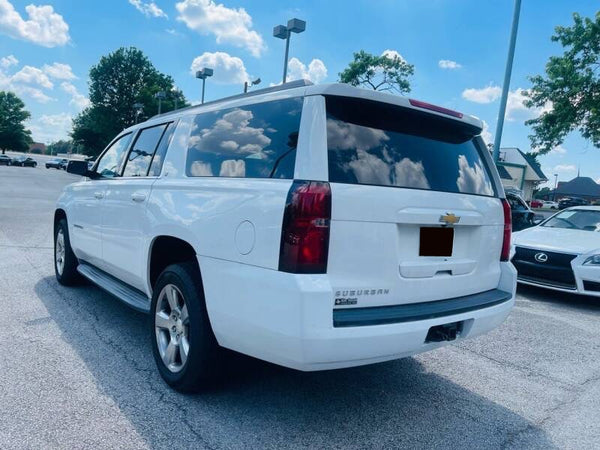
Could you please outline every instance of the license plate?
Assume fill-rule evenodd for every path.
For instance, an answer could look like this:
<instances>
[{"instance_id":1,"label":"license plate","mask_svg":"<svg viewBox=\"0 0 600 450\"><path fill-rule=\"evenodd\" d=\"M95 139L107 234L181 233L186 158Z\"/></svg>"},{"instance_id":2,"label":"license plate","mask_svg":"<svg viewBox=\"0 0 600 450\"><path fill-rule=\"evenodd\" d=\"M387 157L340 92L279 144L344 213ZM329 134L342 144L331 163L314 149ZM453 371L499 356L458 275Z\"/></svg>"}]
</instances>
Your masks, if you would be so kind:
<instances>
[{"instance_id":1,"label":"license plate","mask_svg":"<svg viewBox=\"0 0 600 450\"><path fill-rule=\"evenodd\" d=\"M432 227L421 227L420 232L420 245L419 256L431 256L448 257L452 256L454 235L454 228Z\"/></svg>"}]
</instances>

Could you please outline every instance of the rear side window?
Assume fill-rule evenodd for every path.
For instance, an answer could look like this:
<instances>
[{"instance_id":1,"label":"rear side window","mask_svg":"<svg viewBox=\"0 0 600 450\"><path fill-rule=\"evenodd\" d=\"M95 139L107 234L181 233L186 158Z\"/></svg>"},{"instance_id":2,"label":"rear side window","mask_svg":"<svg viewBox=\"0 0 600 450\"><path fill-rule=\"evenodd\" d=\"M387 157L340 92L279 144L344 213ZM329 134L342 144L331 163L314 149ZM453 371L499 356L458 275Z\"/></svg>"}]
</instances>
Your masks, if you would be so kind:
<instances>
[{"instance_id":1,"label":"rear side window","mask_svg":"<svg viewBox=\"0 0 600 450\"><path fill-rule=\"evenodd\" d=\"M269 178L293 179L295 158L302 108L302 98L294 98L263 103L199 114L195 119L189 141L186 168L187 176L224 177Z\"/></svg>"},{"instance_id":2,"label":"rear side window","mask_svg":"<svg viewBox=\"0 0 600 450\"><path fill-rule=\"evenodd\" d=\"M480 131L474 127L448 119L392 105L352 98L336 97L326 97L329 176L330 182L398 187L493 196L495 192L488 169L482 158L474 137Z\"/></svg>"},{"instance_id":3,"label":"rear side window","mask_svg":"<svg viewBox=\"0 0 600 450\"><path fill-rule=\"evenodd\" d=\"M123 175L125 177L133 177L146 176L158 144L168 124L165 124L144 129L139 133L129 153Z\"/></svg>"},{"instance_id":4,"label":"rear side window","mask_svg":"<svg viewBox=\"0 0 600 450\"><path fill-rule=\"evenodd\" d=\"M149 176L159 176L161 171L165 156L175 130L176 124L173 122L168 125L167 131L165 131L158 147L154 155L148 175Z\"/></svg>"}]
</instances>

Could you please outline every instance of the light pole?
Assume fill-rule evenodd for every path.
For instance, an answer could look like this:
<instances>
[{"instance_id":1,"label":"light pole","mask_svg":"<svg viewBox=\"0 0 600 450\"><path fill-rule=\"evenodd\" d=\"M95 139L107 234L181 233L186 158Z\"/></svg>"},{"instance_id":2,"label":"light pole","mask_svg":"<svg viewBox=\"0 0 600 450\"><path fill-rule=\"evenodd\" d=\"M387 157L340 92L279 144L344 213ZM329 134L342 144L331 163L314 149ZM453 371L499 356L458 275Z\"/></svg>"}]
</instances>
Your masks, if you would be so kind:
<instances>
[{"instance_id":1,"label":"light pole","mask_svg":"<svg viewBox=\"0 0 600 450\"><path fill-rule=\"evenodd\" d=\"M204 102L205 88L206 77L207 78L213 75L213 69L209 68L202 68L202 69L196 72L196 78L201 79L202 79L202 89L201 104L205 103Z\"/></svg>"},{"instance_id":2,"label":"light pole","mask_svg":"<svg viewBox=\"0 0 600 450\"><path fill-rule=\"evenodd\" d=\"M509 48L505 72L503 88L499 113L497 123L494 146L494 161L498 161L505 113L506 109L507 99L510 82L516 42L521 4L521 0L515 0L511 34L510 39Z\"/></svg>"},{"instance_id":3,"label":"light pole","mask_svg":"<svg viewBox=\"0 0 600 450\"><path fill-rule=\"evenodd\" d=\"M159 116L161 114L162 104L162 100L166 98L166 94L164 91L160 91L155 94L155 98L158 99L158 112Z\"/></svg>"},{"instance_id":4,"label":"light pole","mask_svg":"<svg viewBox=\"0 0 600 450\"><path fill-rule=\"evenodd\" d=\"M247 93L248 89L249 86L253 86L258 85L261 81L260 77L255 80L250 82L250 85L247 80L244 83L244 93Z\"/></svg>"},{"instance_id":5,"label":"light pole","mask_svg":"<svg viewBox=\"0 0 600 450\"><path fill-rule=\"evenodd\" d=\"M173 87L171 90L172 96L173 94L174 106L174 110L177 110L178 108L178 97L181 91L176 87Z\"/></svg>"},{"instance_id":6,"label":"light pole","mask_svg":"<svg viewBox=\"0 0 600 450\"><path fill-rule=\"evenodd\" d=\"M284 39L286 40L285 54L283 74L283 83L286 83L287 75L287 70L289 50L289 46L291 33L300 33L305 31L306 26L306 22L299 19L295 18L288 21L287 26L281 25L275 26L273 30L273 36L277 38Z\"/></svg>"},{"instance_id":7,"label":"light pole","mask_svg":"<svg viewBox=\"0 0 600 450\"><path fill-rule=\"evenodd\" d=\"M142 113L144 104L137 102L139 103L134 103L133 108L134 106L135 112L135 123L137 124L139 119L139 115Z\"/></svg>"},{"instance_id":8,"label":"light pole","mask_svg":"<svg viewBox=\"0 0 600 450\"><path fill-rule=\"evenodd\" d=\"M553 201L556 201L556 194L557 184L557 180L558 174L554 174L555 179L555 183L553 195Z\"/></svg>"}]
</instances>

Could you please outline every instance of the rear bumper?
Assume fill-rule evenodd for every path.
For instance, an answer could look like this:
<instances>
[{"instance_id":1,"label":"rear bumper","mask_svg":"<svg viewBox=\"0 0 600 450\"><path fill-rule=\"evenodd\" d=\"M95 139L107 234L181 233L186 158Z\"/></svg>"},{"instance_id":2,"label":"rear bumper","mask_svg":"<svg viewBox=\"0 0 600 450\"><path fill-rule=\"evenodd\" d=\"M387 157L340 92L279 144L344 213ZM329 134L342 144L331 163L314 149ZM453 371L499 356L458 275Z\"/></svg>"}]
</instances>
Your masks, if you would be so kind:
<instances>
[{"instance_id":1,"label":"rear bumper","mask_svg":"<svg viewBox=\"0 0 600 450\"><path fill-rule=\"evenodd\" d=\"M516 272L511 263L502 263L501 277L498 289L471 297L471 304L465 297L461 308L459 299L450 299L458 302L442 312L416 318L405 315L401 322L342 326L334 326L333 292L326 275L294 275L200 256L199 261L202 272L209 318L219 344L227 348L287 367L305 371L332 369L362 365L400 358L433 349L446 344L425 342L430 327L455 322L465 322L459 339L481 335L495 328L505 320L514 304ZM438 306L441 302L429 302Z\"/></svg>"}]
</instances>

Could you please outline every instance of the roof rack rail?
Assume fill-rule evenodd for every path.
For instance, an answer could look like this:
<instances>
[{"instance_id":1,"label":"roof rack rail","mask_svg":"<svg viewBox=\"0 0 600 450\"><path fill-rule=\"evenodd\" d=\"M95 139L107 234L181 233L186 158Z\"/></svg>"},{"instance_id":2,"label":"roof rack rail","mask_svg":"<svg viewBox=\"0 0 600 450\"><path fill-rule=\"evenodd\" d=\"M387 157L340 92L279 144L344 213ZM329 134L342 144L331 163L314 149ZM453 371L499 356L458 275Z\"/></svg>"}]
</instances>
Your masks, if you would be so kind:
<instances>
[{"instance_id":1,"label":"roof rack rail","mask_svg":"<svg viewBox=\"0 0 600 450\"><path fill-rule=\"evenodd\" d=\"M208 105L218 104L218 103L235 99L248 97L285 90L314 85L311 81L305 79L301 79L270 87L256 90L249 92L226 97L201 104L193 105L153 116L149 119L164 117L185 111L202 107Z\"/></svg>"}]
</instances>

